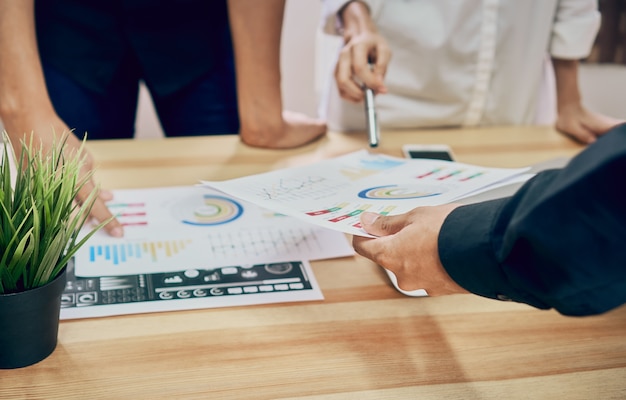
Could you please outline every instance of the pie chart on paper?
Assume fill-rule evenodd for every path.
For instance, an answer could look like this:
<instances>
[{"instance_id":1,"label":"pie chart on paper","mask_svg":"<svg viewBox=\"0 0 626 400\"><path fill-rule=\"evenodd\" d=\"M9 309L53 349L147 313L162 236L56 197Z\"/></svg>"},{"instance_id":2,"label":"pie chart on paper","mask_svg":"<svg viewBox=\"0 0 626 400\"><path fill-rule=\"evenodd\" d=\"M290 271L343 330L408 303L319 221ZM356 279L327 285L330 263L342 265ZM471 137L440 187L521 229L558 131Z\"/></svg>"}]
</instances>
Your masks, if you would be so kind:
<instances>
[{"instance_id":1,"label":"pie chart on paper","mask_svg":"<svg viewBox=\"0 0 626 400\"><path fill-rule=\"evenodd\" d=\"M187 199L183 202L179 203L179 206L175 212L178 218L185 224L201 226L211 226L225 224L233 221L240 217L243 213L243 206L235 200L223 196L211 195L204 195L201 199L193 198Z\"/></svg>"},{"instance_id":2,"label":"pie chart on paper","mask_svg":"<svg viewBox=\"0 0 626 400\"><path fill-rule=\"evenodd\" d=\"M388 185L375 187L362 190L357 194L360 198L376 200L408 199L412 199L436 196L442 194L443 192L440 188L436 189L432 189L422 185Z\"/></svg>"}]
</instances>

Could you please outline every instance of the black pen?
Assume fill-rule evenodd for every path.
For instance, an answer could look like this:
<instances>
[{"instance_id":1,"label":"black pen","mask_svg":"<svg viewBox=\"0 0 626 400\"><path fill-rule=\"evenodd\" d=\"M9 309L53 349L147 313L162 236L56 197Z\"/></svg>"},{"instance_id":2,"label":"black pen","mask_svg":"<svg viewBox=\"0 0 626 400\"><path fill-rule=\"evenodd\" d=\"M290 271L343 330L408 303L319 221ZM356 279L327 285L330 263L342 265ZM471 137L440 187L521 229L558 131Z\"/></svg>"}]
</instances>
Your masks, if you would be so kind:
<instances>
[{"instance_id":1,"label":"black pen","mask_svg":"<svg viewBox=\"0 0 626 400\"><path fill-rule=\"evenodd\" d=\"M371 88L365 87L365 106L367 126L370 147L377 147L379 142L379 129L377 120L375 104L374 99L374 93Z\"/></svg>"}]
</instances>

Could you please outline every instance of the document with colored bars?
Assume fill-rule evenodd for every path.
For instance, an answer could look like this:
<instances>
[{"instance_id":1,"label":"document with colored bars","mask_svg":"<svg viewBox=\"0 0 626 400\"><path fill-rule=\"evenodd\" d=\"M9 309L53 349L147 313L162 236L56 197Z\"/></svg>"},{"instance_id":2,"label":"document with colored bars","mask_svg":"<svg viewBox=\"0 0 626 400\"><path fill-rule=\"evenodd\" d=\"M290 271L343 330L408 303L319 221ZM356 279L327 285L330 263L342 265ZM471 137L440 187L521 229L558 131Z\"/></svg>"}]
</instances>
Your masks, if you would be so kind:
<instances>
[{"instance_id":1,"label":"document with colored bars","mask_svg":"<svg viewBox=\"0 0 626 400\"><path fill-rule=\"evenodd\" d=\"M371 154L364 150L304 166L295 167L224 181L204 181L204 185L221 191L226 194L293 217L330 229L354 235L369 236L361 227L359 221L360 214L366 211L387 215L402 214L416 207L444 204L520 179L528 179L530 175L524 174L530 168L492 168L441 160L396 158L382 154Z\"/></svg>"},{"instance_id":2,"label":"document with colored bars","mask_svg":"<svg viewBox=\"0 0 626 400\"><path fill-rule=\"evenodd\" d=\"M68 281L62 299L61 319L96 317L123 314L297 301L322 300L323 296L308 261L329 258L352 256L354 252L345 235L280 214L201 186L114 190L114 200L106 204L125 228L124 238L112 238L102 230L92 236L78 252L68 270ZM92 227L85 227L84 234Z\"/></svg>"}]
</instances>

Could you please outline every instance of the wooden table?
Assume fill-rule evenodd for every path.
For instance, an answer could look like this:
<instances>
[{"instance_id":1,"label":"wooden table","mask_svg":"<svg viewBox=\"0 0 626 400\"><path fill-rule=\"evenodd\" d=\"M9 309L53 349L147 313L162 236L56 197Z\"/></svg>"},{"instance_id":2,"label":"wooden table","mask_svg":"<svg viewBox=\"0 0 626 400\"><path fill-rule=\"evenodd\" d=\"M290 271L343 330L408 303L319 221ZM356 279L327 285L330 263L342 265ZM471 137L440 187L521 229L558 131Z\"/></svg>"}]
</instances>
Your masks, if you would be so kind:
<instances>
[{"instance_id":1,"label":"wooden table","mask_svg":"<svg viewBox=\"0 0 626 400\"><path fill-rule=\"evenodd\" d=\"M393 289L382 270L367 260L356 256L311 263L325 297L323 301L161 313L66 321L61 322L58 347L49 358L33 366L15 370L0 370L0 399L83 399L98 398L121 399L193 398L212 399L415 399L528 399L626 399L626 306L600 316L581 318L564 317L553 311L539 311L524 305L494 301L467 294L435 298L406 298ZM365 134L329 134L326 138L300 149L277 151L245 147L236 136L124 141L89 142L89 147L99 164L97 178L106 188L130 188L193 184L202 179L225 179L309 162L367 147ZM399 156L402 143L450 143L460 162L507 167L525 166L557 157L571 156L583 149L549 128L494 128L470 130L382 132L380 152Z\"/></svg>"}]
</instances>

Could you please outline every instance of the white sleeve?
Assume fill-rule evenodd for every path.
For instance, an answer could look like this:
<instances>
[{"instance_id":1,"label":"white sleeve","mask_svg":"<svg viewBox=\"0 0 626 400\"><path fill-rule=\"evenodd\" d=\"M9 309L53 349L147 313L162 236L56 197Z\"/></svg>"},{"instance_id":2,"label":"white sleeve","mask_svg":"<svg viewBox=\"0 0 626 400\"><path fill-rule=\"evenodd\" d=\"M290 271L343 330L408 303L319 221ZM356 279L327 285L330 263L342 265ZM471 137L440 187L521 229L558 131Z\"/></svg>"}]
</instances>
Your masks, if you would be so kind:
<instances>
[{"instance_id":1,"label":"white sleeve","mask_svg":"<svg viewBox=\"0 0 626 400\"><path fill-rule=\"evenodd\" d=\"M600 26L600 14L598 10L598 4L597 0L560 0L557 6L550 45L550 53L554 58L571 59L580 59L588 56L592 47Z\"/></svg>"},{"instance_id":2,"label":"white sleeve","mask_svg":"<svg viewBox=\"0 0 626 400\"><path fill-rule=\"evenodd\" d=\"M323 32L332 35L341 35L343 30L342 22L338 15L339 11L343 9L348 3L355 0L322 0L322 8L321 23ZM379 14L380 10L383 6L384 0L358 0L360 1L368 6L373 20L376 20L376 16Z\"/></svg>"}]
</instances>

